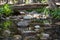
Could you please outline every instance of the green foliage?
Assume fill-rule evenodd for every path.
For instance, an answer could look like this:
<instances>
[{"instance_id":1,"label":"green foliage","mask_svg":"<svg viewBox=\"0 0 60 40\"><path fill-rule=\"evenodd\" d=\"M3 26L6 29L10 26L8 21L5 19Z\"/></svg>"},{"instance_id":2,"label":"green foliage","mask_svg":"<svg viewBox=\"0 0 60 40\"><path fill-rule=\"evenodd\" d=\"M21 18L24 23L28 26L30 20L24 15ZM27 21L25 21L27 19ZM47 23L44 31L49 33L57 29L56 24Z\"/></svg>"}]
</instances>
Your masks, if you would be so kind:
<instances>
[{"instance_id":1,"label":"green foliage","mask_svg":"<svg viewBox=\"0 0 60 40\"><path fill-rule=\"evenodd\" d=\"M50 13L50 10L47 8L44 9L44 14L47 15Z\"/></svg>"},{"instance_id":2,"label":"green foliage","mask_svg":"<svg viewBox=\"0 0 60 40\"><path fill-rule=\"evenodd\" d=\"M44 7L35 9L36 12L40 13L44 11L45 7L43 8Z\"/></svg>"},{"instance_id":3,"label":"green foliage","mask_svg":"<svg viewBox=\"0 0 60 40\"><path fill-rule=\"evenodd\" d=\"M48 1L46 0L41 0L41 3L46 3Z\"/></svg>"},{"instance_id":4,"label":"green foliage","mask_svg":"<svg viewBox=\"0 0 60 40\"><path fill-rule=\"evenodd\" d=\"M47 20L44 20L43 23L46 24L44 23L49 23L50 25L51 22Z\"/></svg>"},{"instance_id":5,"label":"green foliage","mask_svg":"<svg viewBox=\"0 0 60 40\"><path fill-rule=\"evenodd\" d=\"M60 19L60 8L55 9L50 11L51 16L55 19Z\"/></svg>"},{"instance_id":6,"label":"green foliage","mask_svg":"<svg viewBox=\"0 0 60 40\"><path fill-rule=\"evenodd\" d=\"M0 14L1 16L4 12L3 7L0 7Z\"/></svg>"},{"instance_id":7,"label":"green foliage","mask_svg":"<svg viewBox=\"0 0 60 40\"><path fill-rule=\"evenodd\" d=\"M40 20L36 19L31 22L33 23L39 23L43 24L43 20Z\"/></svg>"},{"instance_id":8,"label":"green foliage","mask_svg":"<svg viewBox=\"0 0 60 40\"><path fill-rule=\"evenodd\" d=\"M12 12L12 10L8 4L6 4L3 6L4 12L6 15L10 15Z\"/></svg>"},{"instance_id":9,"label":"green foliage","mask_svg":"<svg viewBox=\"0 0 60 40\"><path fill-rule=\"evenodd\" d=\"M39 13L42 13L44 11L45 7L39 7L41 8L30 9L25 11L32 12L30 11L35 11Z\"/></svg>"},{"instance_id":10,"label":"green foliage","mask_svg":"<svg viewBox=\"0 0 60 40\"><path fill-rule=\"evenodd\" d=\"M50 16L54 19L60 19L60 8L53 9L45 8L47 7L43 7L39 8L27 10L25 11L32 12L30 11L35 11L39 13L44 13L46 15L52 15Z\"/></svg>"},{"instance_id":11,"label":"green foliage","mask_svg":"<svg viewBox=\"0 0 60 40\"><path fill-rule=\"evenodd\" d=\"M29 0L25 0L25 4L28 4L29 2Z\"/></svg>"},{"instance_id":12,"label":"green foliage","mask_svg":"<svg viewBox=\"0 0 60 40\"><path fill-rule=\"evenodd\" d=\"M44 13L46 15L50 14L53 19L60 19L60 8L52 9L45 8Z\"/></svg>"},{"instance_id":13,"label":"green foliage","mask_svg":"<svg viewBox=\"0 0 60 40\"><path fill-rule=\"evenodd\" d=\"M11 21L7 20L9 21L3 21L5 22L1 23L2 29L10 29L8 28L12 25L12 21Z\"/></svg>"},{"instance_id":14,"label":"green foliage","mask_svg":"<svg viewBox=\"0 0 60 40\"><path fill-rule=\"evenodd\" d=\"M12 11L13 12L9 4L4 4L4 5L0 7L0 14L5 14L7 16L11 15Z\"/></svg>"}]
</instances>

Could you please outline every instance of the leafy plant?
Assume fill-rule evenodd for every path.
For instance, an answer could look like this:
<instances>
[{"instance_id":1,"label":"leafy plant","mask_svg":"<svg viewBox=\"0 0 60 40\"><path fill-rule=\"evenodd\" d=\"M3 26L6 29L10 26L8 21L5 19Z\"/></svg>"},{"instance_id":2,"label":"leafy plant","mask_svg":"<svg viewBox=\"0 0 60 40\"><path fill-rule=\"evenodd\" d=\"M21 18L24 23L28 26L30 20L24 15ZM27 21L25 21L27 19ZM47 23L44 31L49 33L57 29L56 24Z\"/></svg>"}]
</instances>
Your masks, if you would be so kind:
<instances>
[{"instance_id":1,"label":"leafy plant","mask_svg":"<svg viewBox=\"0 0 60 40\"><path fill-rule=\"evenodd\" d=\"M44 9L44 14L47 15L50 13L50 10L47 8Z\"/></svg>"},{"instance_id":2,"label":"leafy plant","mask_svg":"<svg viewBox=\"0 0 60 40\"><path fill-rule=\"evenodd\" d=\"M2 23L2 28L5 29L9 29L9 28L12 24L12 22L8 20L9 21L6 21Z\"/></svg>"},{"instance_id":3,"label":"leafy plant","mask_svg":"<svg viewBox=\"0 0 60 40\"><path fill-rule=\"evenodd\" d=\"M3 14L7 16L11 15L12 11L13 12L9 4L5 4L1 7L0 8L0 14Z\"/></svg>"},{"instance_id":4,"label":"leafy plant","mask_svg":"<svg viewBox=\"0 0 60 40\"><path fill-rule=\"evenodd\" d=\"M39 7L41 8L30 9L25 11L32 12L30 11L35 11L39 13L42 13L44 11L45 7Z\"/></svg>"},{"instance_id":5,"label":"leafy plant","mask_svg":"<svg viewBox=\"0 0 60 40\"><path fill-rule=\"evenodd\" d=\"M27 0L25 0L25 4L28 4L30 2Z\"/></svg>"},{"instance_id":6,"label":"leafy plant","mask_svg":"<svg viewBox=\"0 0 60 40\"><path fill-rule=\"evenodd\" d=\"M49 15L50 14L53 19L60 19L60 8L52 9L45 8L44 13L45 15Z\"/></svg>"},{"instance_id":7,"label":"leafy plant","mask_svg":"<svg viewBox=\"0 0 60 40\"><path fill-rule=\"evenodd\" d=\"M49 23L49 24L51 23L47 20L44 20L43 23L46 24L44 23Z\"/></svg>"},{"instance_id":8,"label":"leafy plant","mask_svg":"<svg viewBox=\"0 0 60 40\"><path fill-rule=\"evenodd\" d=\"M38 23L39 23L43 24L43 20L40 20L36 19L31 22L35 23L33 22Z\"/></svg>"},{"instance_id":9,"label":"leafy plant","mask_svg":"<svg viewBox=\"0 0 60 40\"><path fill-rule=\"evenodd\" d=\"M0 15L2 15L4 13L3 8L4 7L0 7Z\"/></svg>"},{"instance_id":10,"label":"leafy plant","mask_svg":"<svg viewBox=\"0 0 60 40\"><path fill-rule=\"evenodd\" d=\"M46 0L41 0L41 3L46 3L48 1Z\"/></svg>"},{"instance_id":11,"label":"leafy plant","mask_svg":"<svg viewBox=\"0 0 60 40\"><path fill-rule=\"evenodd\" d=\"M51 10L50 15L51 13L51 16L55 19L60 19L60 8L56 8L58 9Z\"/></svg>"}]
</instances>

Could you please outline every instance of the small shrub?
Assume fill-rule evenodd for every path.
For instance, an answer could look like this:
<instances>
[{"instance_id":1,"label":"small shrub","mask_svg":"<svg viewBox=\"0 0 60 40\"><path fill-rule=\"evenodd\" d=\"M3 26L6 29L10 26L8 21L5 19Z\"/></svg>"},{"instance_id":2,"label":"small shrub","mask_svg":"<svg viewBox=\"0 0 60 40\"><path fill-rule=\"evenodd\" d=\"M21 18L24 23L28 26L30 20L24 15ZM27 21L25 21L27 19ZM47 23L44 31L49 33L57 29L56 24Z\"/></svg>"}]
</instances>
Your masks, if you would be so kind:
<instances>
[{"instance_id":1,"label":"small shrub","mask_svg":"<svg viewBox=\"0 0 60 40\"><path fill-rule=\"evenodd\" d=\"M13 11L9 4L4 4L4 5L0 7L0 14L3 14L7 16L11 15L11 14Z\"/></svg>"},{"instance_id":2,"label":"small shrub","mask_svg":"<svg viewBox=\"0 0 60 40\"><path fill-rule=\"evenodd\" d=\"M1 24L2 27L1 28L5 30L6 29L10 29L8 28L12 25L12 21L8 21L10 20L6 21L5 21L2 23Z\"/></svg>"}]
</instances>

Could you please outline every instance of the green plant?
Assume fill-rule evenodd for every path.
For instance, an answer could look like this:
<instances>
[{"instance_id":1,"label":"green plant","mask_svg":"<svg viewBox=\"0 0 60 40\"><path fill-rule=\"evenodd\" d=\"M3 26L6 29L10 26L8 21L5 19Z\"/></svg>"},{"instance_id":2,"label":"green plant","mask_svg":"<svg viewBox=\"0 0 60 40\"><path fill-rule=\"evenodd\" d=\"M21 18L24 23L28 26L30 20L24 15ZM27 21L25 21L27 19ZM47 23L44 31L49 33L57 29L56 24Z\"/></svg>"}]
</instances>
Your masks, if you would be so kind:
<instances>
[{"instance_id":1,"label":"green plant","mask_svg":"<svg viewBox=\"0 0 60 40\"><path fill-rule=\"evenodd\" d=\"M5 21L1 23L0 24L0 36L3 36L3 32L6 30L10 30L11 24L12 26L12 21L8 20L6 21Z\"/></svg>"},{"instance_id":2,"label":"green plant","mask_svg":"<svg viewBox=\"0 0 60 40\"><path fill-rule=\"evenodd\" d=\"M52 9L50 13L54 20L55 19L60 19L60 8L57 8L53 10Z\"/></svg>"},{"instance_id":3,"label":"green plant","mask_svg":"<svg viewBox=\"0 0 60 40\"><path fill-rule=\"evenodd\" d=\"M4 13L3 8L4 7L0 7L0 15L2 15Z\"/></svg>"},{"instance_id":4,"label":"green plant","mask_svg":"<svg viewBox=\"0 0 60 40\"><path fill-rule=\"evenodd\" d=\"M45 15L49 15L50 14L53 19L60 19L60 8L53 9L45 8L44 13Z\"/></svg>"},{"instance_id":5,"label":"green plant","mask_svg":"<svg viewBox=\"0 0 60 40\"><path fill-rule=\"evenodd\" d=\"M41 8L30 9L25 11L32 12L30 11L35 11L39 13L42 13L45 9L45 7L39 7Z\"/></svg>"},{"instance_id":6,"label":"green plant","mask_svg":"<svg viewBox=\"0 0 60 40\"><path fill-rule=\"evenodd\" d=\"M33 23L39 23L43 24L43 20L40 20L36 19L31 22Z\"/></svg>"},{"instance_id":7,"label":"green plant","mask_svg":"<svg viewBox=\"0 0 60 40\"><path fill-rule=\"evenodd\" d=\"M41 0L41 3L45 3L49 0Z\"/></svg>"},{"instance_id":8,"label":"green plant","mask_svg":"<svg viewBox=\"0 0 60 40\"><path fill-rule=\"evenodd\" d=\"M47 15L51 12L50 11L49 8L45 8L44 10L44 14Z\"/></svg>"},{"instance_id":9,"label":"green plant","mask_svg":"<svg viewBox=\"0 0 60 40\"><path fill-rule=\"evenodd\" d=\"M10 29L8 28L12 25L12 21L11 21L7 20L9 21L4 21L2 24L2 28L5 29Z\"/></svg>"},{"instance_id":10,"label":"green plant","mask_svg":"<svg viewBox=\"0 0 60 40\"><path fill-rule=\"evenodd\" d=\"M9 4L4 4L4 5L0 7L0 14L3 14L7 16L11 15L12 11L13 12Z\"/></svg>"},{"instance_id":11,"label":"green plant","mask_svg":"<svg viewBox=\"0 0 60 40\"><path fill-rule=\"evenodd\" d=\"M30 2L27 0L25 0L25 4L28 4Z\"/></svg>"},{"instance_id":12,"label":"green plant","mask_svg":"<svg viewBox=\"0 0 60 40\"><path fill-rule=\"evenodd\" d=\"M47 23L51 23L47 20L44 20L43 22L44 24Z\"/></svg>"}]
</instances>

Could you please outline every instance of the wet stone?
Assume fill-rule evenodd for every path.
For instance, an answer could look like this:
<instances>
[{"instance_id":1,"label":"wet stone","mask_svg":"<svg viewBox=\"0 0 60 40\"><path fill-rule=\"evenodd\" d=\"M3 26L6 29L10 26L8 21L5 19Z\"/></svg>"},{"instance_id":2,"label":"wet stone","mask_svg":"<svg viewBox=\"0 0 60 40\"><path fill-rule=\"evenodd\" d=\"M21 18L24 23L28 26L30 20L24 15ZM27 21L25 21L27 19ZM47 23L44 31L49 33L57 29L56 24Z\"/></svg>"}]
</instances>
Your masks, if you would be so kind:
<instances>
[{"instance_id":1,"label":"wet stone","mask_svg":"<svg viewBox=\"0 0 60 40\"><path fill-rule=\"evenodd\" d=\"M21 21L17 23L18 26L22 27L26 27L30 24L26 21Z\"/></svg>"},{"instance_id":2,"label":"wet stone","mask_svg":"<svg viewBox=\"0 0 60 40\"><path fill-rule=\"evenodd\" d=\"M30 15L26 15L22 18L25 19L31 19L34 18Z\"/></svg>"}]
</instances>

